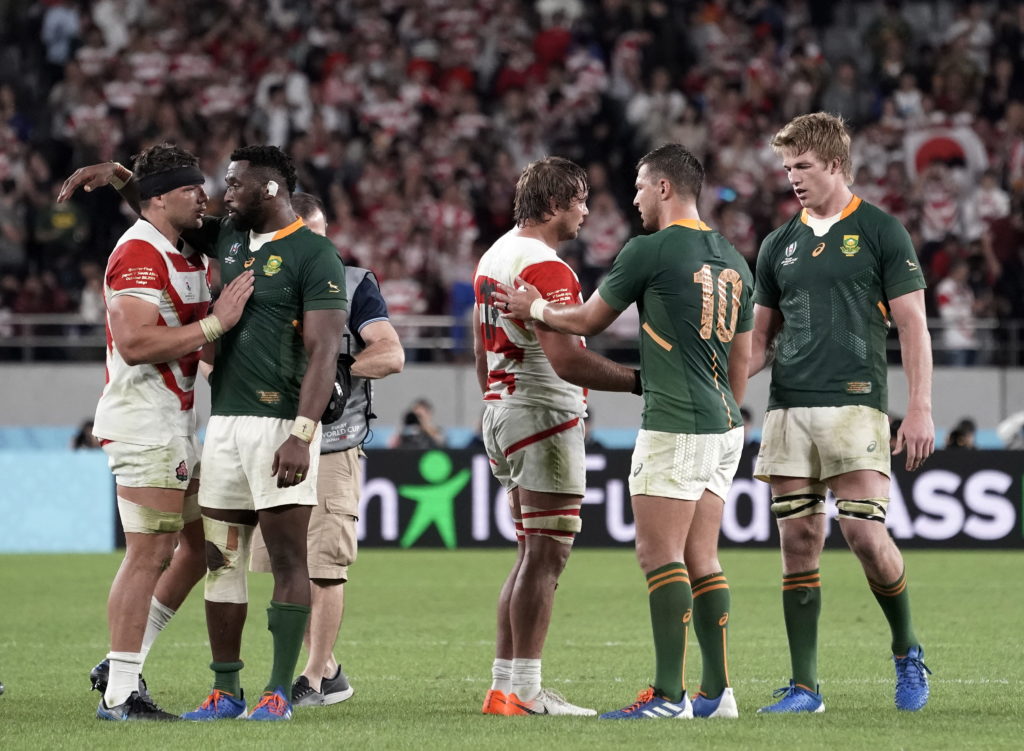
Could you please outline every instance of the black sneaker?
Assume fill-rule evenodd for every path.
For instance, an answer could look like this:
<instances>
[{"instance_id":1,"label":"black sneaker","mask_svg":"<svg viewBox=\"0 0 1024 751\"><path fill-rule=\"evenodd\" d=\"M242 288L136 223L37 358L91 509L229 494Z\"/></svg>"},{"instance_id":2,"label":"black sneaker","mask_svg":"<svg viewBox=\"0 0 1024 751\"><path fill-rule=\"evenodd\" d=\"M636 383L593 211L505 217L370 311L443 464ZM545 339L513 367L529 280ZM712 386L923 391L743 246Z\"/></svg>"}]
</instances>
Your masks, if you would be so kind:
<instances>
[{"instance_id":1,"label":"black sneaker","mask_svg":"<svg viewBox=\"0 0 1024 751\"><path fill-rule=\"evenodd\" d=\"M91 670L89 675L92 689L104 694L109 681L109 659L105 658ZM143 677L140 675L138 687L138 691L140 695L147 700L152 701L150 694L148 692L148 687Z\"/></svg>"},{"instance_id":2,"label":"black sneaker","mask_svg":"<svg viewBox=\"0 0 1024 751\"><path fill-rule=\"evenodd\" d=\"M336 674L333 678L324 678L321 683L321 690L323 697L323 705L329 705L339 703L348 699L353 695L354 690L350 685L346 676L340 665Z\"/></svg>"},{"instance_id":3,"label":"black sneaker","mask_svg":"<svg viewBox=\"0 0 1024 751\"><path fill-rule=\"evenodd\" d=\"M161 710L149 697L142 697L137 691L131 693L127 700L123 703L114 707L107 707L102 697L96 712L97 718L105 720L120 721L177 721L182 719L178 716Z\"/></svg>"},{"instance_id":4,"label":"black sneaker","mask_svg":"<svg viewBox=\"0 0 1024 751\"><path fill-rule=\"evenodd\" d=\"M294 707L307 706L324 706L324 695L311 687L306 676L300 675L293 684L291 691L292 704Z\"/></svg>"}]
</instances>

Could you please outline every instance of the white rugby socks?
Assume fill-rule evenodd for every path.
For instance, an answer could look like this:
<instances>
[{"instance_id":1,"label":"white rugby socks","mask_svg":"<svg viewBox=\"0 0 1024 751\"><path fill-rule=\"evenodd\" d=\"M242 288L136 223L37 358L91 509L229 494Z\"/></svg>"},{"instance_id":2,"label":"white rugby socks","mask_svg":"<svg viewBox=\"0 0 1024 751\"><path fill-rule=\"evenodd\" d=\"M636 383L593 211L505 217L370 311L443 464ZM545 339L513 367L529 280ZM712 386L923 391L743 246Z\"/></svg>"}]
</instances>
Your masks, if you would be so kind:
<instances>
[{"instance_id":1,"label":"white rugby socks","mask_svg":"<svg viewBox=\"0 0 1024 751\"><path fill-rule=\"evenodd\" d=\"M159 634L166 626L174 615L176 611L160 603L154 595L151 600L150 608L140 653L141 657L140 671L154 642Z\"/></svg>"},{"instance_id":2,"label":"white rugby socks","mask_svg":"<svg viewBox=\"0 0 1024 751\"><path fill-rule=\"evenodd\" d=\"M496 658L492 665L492 681L491 690L500 691L506 695L512 691L513 661L511 660Z\"/></svg>"},{"instance_id":3,"label":"white rugby socks","mask_svg":"<svg viewBox=\"0 0 1024 751\"><path fill-rule=\"evenodd\" d=\"M124 703L133 691L137 691L142 663L142 657L141 653L111 651L106 655L109 662L109 674L107 687L104 696L104 702L107 708L112 708Z\"/></svg>"},{"instance_id":4,"label":"white rugby socks","mask_svg":"<svg viewBox=\"0 0 1024 751\"><path fill-rule=\"evenodd\" d=\"M514 658L512 662L512 692L516 694L518 698L525 700L531 700L539 694L541 687L541 659Z\"/></svg>"}]
</instances>

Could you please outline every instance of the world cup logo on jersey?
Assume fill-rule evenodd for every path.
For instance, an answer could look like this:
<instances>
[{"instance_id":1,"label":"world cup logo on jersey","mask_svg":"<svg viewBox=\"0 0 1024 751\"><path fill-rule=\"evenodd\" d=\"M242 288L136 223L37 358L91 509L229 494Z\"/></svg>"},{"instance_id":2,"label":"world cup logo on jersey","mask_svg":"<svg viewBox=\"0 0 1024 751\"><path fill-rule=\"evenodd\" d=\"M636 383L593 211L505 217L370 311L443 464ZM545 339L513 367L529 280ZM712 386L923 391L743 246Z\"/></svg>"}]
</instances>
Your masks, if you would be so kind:
<instances>
[{"instance_id":1,"label":"world cup logo on jersey","mask_svg":"<svg viewBox=\"0 0 1024 751\"><path fill-rule=\"evenodd\" d=\"M275 255L271 255L263 266L262 269L263 273L268 276L272 276L280 271L284 260L279 256Z\"/></svg>"},{"instance_id":2,"label":"world cup logo on jersey","mask_svg":"<svg viewBox=\"0 0 1024 751\"><path fill-rule=\"evenodd\" d=\"M857 254L860 250L859 239L859 235L843 235L842 252L846 257L851 257Z\"/></svg>"}]
</instances>

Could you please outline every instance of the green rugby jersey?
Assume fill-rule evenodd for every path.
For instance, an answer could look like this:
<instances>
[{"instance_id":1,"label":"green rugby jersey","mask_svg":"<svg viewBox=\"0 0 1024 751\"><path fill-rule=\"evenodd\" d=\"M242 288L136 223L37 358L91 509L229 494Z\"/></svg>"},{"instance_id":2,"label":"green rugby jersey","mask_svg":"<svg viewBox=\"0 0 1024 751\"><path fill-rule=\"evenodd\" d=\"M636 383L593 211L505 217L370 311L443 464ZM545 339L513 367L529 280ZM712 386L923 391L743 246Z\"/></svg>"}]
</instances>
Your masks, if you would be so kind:
<instances>
[{"instance_id":1,"label":"green rugby jersey","mask_svg":"<svg viewBox=\"0 0 1024 751\"><path fill-rule=\"evenodd\" d=\"M822 236L815 235L802 212L764 238L757 261L755 303L781 311L784 320L776 344L768 408L864 405L887 411L886 343L889 300L925 288L926 284L910 236L897 219L855 196L841 214L841 218Z\"/></svg>"},{"instance_id":2,"label":"green rugby jersey","mask_svg":"<svg viewBox=\"0 0 1024 751\"><path fill-rule=\"evenodd\" d=\"M215 368L212 378L212 415L260 416L293 419L297 414L300 388L308 360L303 344L300 326L305 310L347 309L344 267L332 243L308 229L300 219L277 233L256 251L250 251L250 233L236 230L229 217L205 219L203 229L188 236L188 242L220 261L222 285L226 285L248 268L255 272L253 295L246 304L239 322L218 341Z\"/></svg>"},{"instance_id":3,"label":"green rugby jersey","mask_svg":"<svg viewBox=\"0 0 1024 751\"><path fill-rule=\"evenodd\" d=\"M643 429L674 433L721 433L742 425L742 420L728 380L728 357L734 335L752 330L752 276L745 260L725 238L697 220L683 220L655 233L631 239L618 254L608 275L597 290L605 302L620 312L636 301L640 316L640 356L644 398Z\"/></svg>"}]
</instances>

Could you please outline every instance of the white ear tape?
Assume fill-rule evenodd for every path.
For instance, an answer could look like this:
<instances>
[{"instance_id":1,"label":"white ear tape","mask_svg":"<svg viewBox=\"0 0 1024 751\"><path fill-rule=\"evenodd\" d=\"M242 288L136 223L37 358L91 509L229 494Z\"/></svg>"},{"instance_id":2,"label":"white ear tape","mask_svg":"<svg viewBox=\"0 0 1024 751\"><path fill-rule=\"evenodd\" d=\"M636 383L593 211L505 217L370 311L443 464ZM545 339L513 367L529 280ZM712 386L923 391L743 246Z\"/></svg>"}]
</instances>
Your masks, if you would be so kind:
<instances>
[{"instance_id":1,"label":"white ear tape","mask_svg":"<svg viewBox=\"0 0 1024 751\"><path fill-rule=\"evenodd\" d=\"M266 186L268 194L272 197L276 196L279 187L276 181L270 180Z\"/></svg>"}]
</instances>

